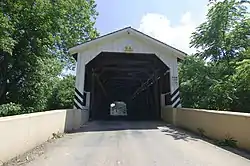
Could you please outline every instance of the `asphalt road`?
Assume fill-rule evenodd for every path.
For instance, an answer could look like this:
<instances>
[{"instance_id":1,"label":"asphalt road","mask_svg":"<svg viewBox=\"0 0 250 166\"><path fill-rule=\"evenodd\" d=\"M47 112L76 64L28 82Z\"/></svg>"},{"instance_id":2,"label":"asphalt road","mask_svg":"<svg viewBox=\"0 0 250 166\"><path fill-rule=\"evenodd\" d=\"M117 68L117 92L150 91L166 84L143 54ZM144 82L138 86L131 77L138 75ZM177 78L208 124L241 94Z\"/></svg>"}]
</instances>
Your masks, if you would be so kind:
<instances>
[{"instance_id":1,"label":"asphalt road","mask_svg":"<svg viewBox=\"0 0 250 166\"><path fill-rule=\"evenodd\" d=\"M91 122L77 133L68 134L64 137L49 145L49 147L43 155L26 165L29 166L225 166L250 166L250 161L240 156L194 137L171 127L167 127L163 122L104 122L98 121L100 122Z\"/></svg>"}]
</instances>

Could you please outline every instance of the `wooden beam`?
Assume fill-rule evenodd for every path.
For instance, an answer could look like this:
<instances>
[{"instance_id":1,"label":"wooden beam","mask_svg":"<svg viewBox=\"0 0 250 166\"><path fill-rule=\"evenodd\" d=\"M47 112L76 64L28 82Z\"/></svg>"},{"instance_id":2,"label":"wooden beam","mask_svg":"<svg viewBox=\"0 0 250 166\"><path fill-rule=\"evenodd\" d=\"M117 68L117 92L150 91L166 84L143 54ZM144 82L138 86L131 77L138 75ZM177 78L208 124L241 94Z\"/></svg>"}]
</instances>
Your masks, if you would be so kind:
<instances>
[{"instance_id":1,"label":"wooden beam","mask_svg":"<svg viewBox=\"0 0 250 166\"><path fill-rule=\"evenodd\" d=\"M110 84L113 84L119 82L117 83L122 83L128 85L128 84L132 84L136 83L136 84L144 82L147 77L143 77L139 76L135 77L129 76L122 76L118 77L118 76L116 77L112 77L104 79L103 84L104 86L105 84L105 87Z\"/></svg>"},{"instance_id":2,"label":"wooden beam","mask_svg":"<svg viewBox=\"0 0 250 166\"><path fill-rule=\"evenodd\" d=\"M107 60L101 61L93 66L98 66L98 68L109 67L143 67L148 66L152 63L149 61L137 61L127 60L129 61L124 60L116 61L118 60L113 60L113 61L109 59Z\"/></svg>"},{"instance_id":3,"label":"wooden beam","mask_svg":"<svg viewBox=\"0 0 250 166\"><path fill-rule=\"evenodd\" d=\"M115 82L117 83L112 83L105 85L106 89L113 89L121 87L122 88L126 88L137 87L141 85L140 82L134 83L125 83Z\"/></svg>"},{"instance_id":4,"label":"wooden beam","mask_svg":"<svg viewBox=\"0 0 250 166\"><path fill-rule=\"evenodd\" d=\"M138 95L142 91L152 85L156 82L158 82L158 80L162 77L158 76L158 74L159 70L154 70L156 71L152 74L153 75L149 77L148 80L143 83L135 92L132 96L132 99L136 97L136 95ZM165 71L163 75L165 75L170 72L170 70L166 70L168 71Z\"/></svg>"},{"instance_id":5,"label":"wooden beam","mask_svg":"<svg viewBox=\"0 0 250 166\"><path fill-rule=\"evenodd\" d=\"M136 80L140 80L143 78L131 76L124 76L122 77L112 77L108 80L126 80L131 81Z\"/></svg>"},{"instance_id":6,"label":"wooden beam","mask_svg":"<svg viewBox=\"0 0 250 166\"><path fill-rule=\"evenodd\" d=\"M90 118L94 118L92 117L95 116L94 102L95 90L95 78L94 73L92 73L91 78L91 89L90 98L91 96L90 105Z\"/></svg>"},{"instance_id":7,"label":"wooden beam","mask_svg":"<svg viewBox=\"0 0 250 166\"><path fill-rule=\"evenodd\" d=\"M132 99L136 97L135 96L139 93L140 93L140 92L144 87L145 86L149 83L151 83L149 82L153 79L151 78L154 78L154 74L153 74L143 83L142 83L140 87L133 93L132 98Z\"/></svg>"},{"instance_id":8,"label":"wooden beam","mask_svg":"<svg viewBox=\"0 0 250 166\"><path fill-rule=\"evenodd\" d=\"M145 66L138 66L140 67L133 66L135 67L125 66L127 67L123 66L109 67L105 67L105 66L101 68L97 68L94 70L107 71L119 71L130 72L130 71L134 72L132 71L137 72L143 72L152 71L152 68L149 68Z\"/></svg>"},{"instance_id":9,"label":"wooden beam","mask_svg":"<svg viewBox=\"0 0 250 166\"><path fill-rule=\"evenodd\" d=\"M99 76L94 73L94 77L95 76L97 81L101 88L105 96L108 97L108 95L102 83L99 78Z\"/></svg>"},{"instance_id":10,"label":"wooden beam","mask_svg":"<svg viewBox=\"0 0 250 166\"><path fill-rule=\"evenodd\" d=\"M154 96L153 94L155 101L155 108L157 112L157 116L160 116L158 115L160 107L159 102L160 102L159 93L159 88L158 90L159 86L159 83L158 85L159 80L158 77L158 73L155 73L155 80L156 80L153 88L154 90Z\"/></svg>"}]
</instances>

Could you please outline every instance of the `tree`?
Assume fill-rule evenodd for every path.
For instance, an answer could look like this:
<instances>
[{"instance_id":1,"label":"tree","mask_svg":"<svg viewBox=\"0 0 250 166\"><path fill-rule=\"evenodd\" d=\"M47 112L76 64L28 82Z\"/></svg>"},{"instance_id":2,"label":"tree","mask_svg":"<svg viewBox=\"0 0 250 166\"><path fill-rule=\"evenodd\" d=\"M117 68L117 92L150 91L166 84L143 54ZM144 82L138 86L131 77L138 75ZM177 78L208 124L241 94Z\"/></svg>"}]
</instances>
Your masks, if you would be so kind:
<instances>
[{"instance_id":1,"label":"tree","mask_svg":"<svg viewBox=\"0 0 250 166\"><path fill-rule=\"evenodd\" d=\"M250 103L249 105L250 97L250 56L250 48L249 51L246 51L248 58L245 59L241 61L237 62L235 70L236 70L235 74L230 78L234 85L236 99L234 101L232 109L235 110L246 112L250 112Z\"/></svg>"},{"instance_id":2,"label":"tree","mask_svg":"<svg viewBox=\"0 0 250 166\"><path fill-rule=\"evenodd\" d=\"M221 2L214 2L210 8L207 15L207 20L195 29L197 30L192 34L191 41L191 46L201 50L196 54L204 59L208 59L212 61L226 60L228 63L230 59L240 56L238 52L247 49L250 45L250 40L249 36L250 32L250 21L245 4L250 2L249 1L225 0Z\"/></svg>"},{"instance_id":3,"label":"tree","mask_svg":"<svg viewBox=\"0 0 250 166\"><path fill-rule=\"evenodd\" d=\"M21 104L25 107L33 107L38 110L42 110L46 108L46 103L52 92L51 86L64 67L74 67L73 58L69 56L67 50L71 47L96 37L98 34L94 26L97 13L95 9L96 5L94 0L79 0L75 1L67 0L54 1L48 0L27 0L23 1L7 0L1 0L0 19L0 72L0 104L11 102Z\"/></svg>"},{"instance_id":4,"label":"tree","mask_svg":"<svg viewBox=\"0 0 250 166\"><path fill-rule=\"evenodd\" d=\"M210 66L203 60L194 56L188 56L180 65L179 69L180 85L181 97L182 101L182 105L185 107L204 108L208 108L208 98L207 98L209 91L208 87L209 87L214 84L215 79L214 81L212 70Z\"/></svg>"},{"instance_id":5,"label":"tree","mask_svg":"<svg viewBox=\"0 0 250 166\"><path fill-rule=\"evenodd\" d=\"M71 75L69 75L59 80L58 81L58 82L53 89L52 94L49 101L48 108L48 109L52 109L73 108L73 102L74 96L75 90L74 92L75 82L75 76Z\"/></svg>"},{"instance_id":6,"label":"tree","mask_svg":"<svg viewBox=\"0 0 250 166\"><path fill-rule=\"evenodd\" d=\"M187 58L182 62L180 72L181 82L182 98L183 105L187 107L206 108L210 109L249 112L250 108L249 104L250 98L250 90L249 85L250 73L249 69L250 49L250 19L246 4L250 1L225 0L220 2L214 1L210 1L210 8L207 15L207 20L199 26L196 29L191 38L191 45L195 48L197 48L197 53L193 56Z\"/></svg>"}]
</instances>

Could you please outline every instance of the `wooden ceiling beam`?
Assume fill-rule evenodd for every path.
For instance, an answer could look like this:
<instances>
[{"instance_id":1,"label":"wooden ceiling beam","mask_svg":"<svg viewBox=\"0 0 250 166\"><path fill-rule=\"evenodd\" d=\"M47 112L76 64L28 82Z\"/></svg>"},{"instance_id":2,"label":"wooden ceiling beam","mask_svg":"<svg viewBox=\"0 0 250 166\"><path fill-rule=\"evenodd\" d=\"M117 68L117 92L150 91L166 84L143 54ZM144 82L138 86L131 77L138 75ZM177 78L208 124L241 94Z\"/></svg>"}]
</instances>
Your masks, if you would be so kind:
<instances>
[{"instance_id":1,"label":"wooden ceiling beam","mask_svg":"<svg viewBox=\"0 0 250 166\"><path fill-rule=\"evenodd\" d=\"M130 61L123 60L119 61L113 60L113 61L109 59L108 61L101 61L95 64L95 66L98 66L99 68L104 67L110 67L123 66L127 67L125 66L146 66L151 64L153 64L149 62L151 61L134 61L128 60Z\"/></svg>"},{"instance_id":2,"label":"wooden ceiling beam","mask_svg":"<svg viewBox=\"0 0 250 166\"><path fill-rule=\"evenodd\" d=\"M119 66L115 67L105 67L93 69L96 71L114 71L118 72L116 71L123 72L146 72L154 70L152 69L144 66L142 67L143 66L137 67L124 67Z\"/></svg>"}]
</instances>

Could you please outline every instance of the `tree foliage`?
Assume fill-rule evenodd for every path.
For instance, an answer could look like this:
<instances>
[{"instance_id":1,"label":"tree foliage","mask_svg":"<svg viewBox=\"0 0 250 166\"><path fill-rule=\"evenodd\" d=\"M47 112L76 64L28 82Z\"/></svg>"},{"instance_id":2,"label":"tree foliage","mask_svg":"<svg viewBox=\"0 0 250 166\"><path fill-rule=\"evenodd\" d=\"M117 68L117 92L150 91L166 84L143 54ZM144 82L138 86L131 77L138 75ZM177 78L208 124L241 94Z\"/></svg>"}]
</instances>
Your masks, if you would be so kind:
<instances>
[{"instance_id":1,"label":"tree foliage","mask_svg":"<svg viewBox=\"0 0 250 166\"><path fill-rule=\"evenodd\" d=\"M50 109L56 109L61 108L59 109L66 108L73 108L73 102L74 96L75 90L74 92L75 82L75 76L71 75L69 75L61 79L60 79L53 89L52 94L50 98L49 103L48 105Z\"/></svg>"},{"instance_id":2,"label":"tree foliage","mask_svg":"<svg viewBox=\"0 0 250 166\"><path fill-rule=\"evenodd\" d=\"M11 102L9 103L0 105L0 117L5 116L9 116L19 114L22 112L22 106L19 104L11 103Z\"/></svg>"},{"instance_id":3,"label":"tree foliage","mask_svg":"<svg viewBox=\"0 0 250 166\"><path fill-rule=\"evenodd\" d=\"M198 26L196 30L192 35L191 46L200 50L197 55L205 59L209 59L212 61L220 61L224 60L229 61L233 58L240 57L239 51L246 50L250 45L250 37L249 39L250 31L250 20L249 16L247 12L247 8L245 5L249 1L225 0L221 2L213 3L208 12L207 17L207 21Z\"/></svg>"},{"instance_id":4,"label":"tree foliage","mask_svg":"<svg viewBox=\"0 0 250 166\"><path fill-rule=\"evenodd\" d=\"M46 109L48 101L53 90L53 83L57 80L63 69L74 67L73 58L69 56L67 50L71 47L78 44L96 37L98 34L94 26L97 15L95 1L93 0L62 0L58 1L46 0L23 0L19 1L13 0L2 0L0 3L0 87L0 104L12 102L20 104L24 107L31 107L38 111Z\"/></svg>"},{"instance_id":5,"label":"tree foliage","mask_svg":"<svg viewBox=\"0 0 250 166\"><path fill-rule=\"evenodd\" d=\"M197 53L188 57L182 62L180 70L182 97L183 106L188 107L204 108L222 110L250 112L250 64L250 17L246 5L249 1L225 0L221 2L212 1L207 16L207 20L198 27L191 37L191 45L197 49Z\"/></svg>"},{"instance_id":6,"label":"tree foliage","mask_svg":"<svg viewBox=\"0 0 250 166\"><path fill-rule=\"evenodd\" d=\"M185 106L197 108L198 107L203 108L207 108L207 99L203 97L206 96L208 92L207 86L208 87L212 86L214 81L212 73L212 69L209 65L208 67L203 60L199 58L193 57L195 56L191 56L187 58L181 63L179 70L180 80L181 86L180 84L182 95L182 104Z\"/></svg>"}]
</instances>

